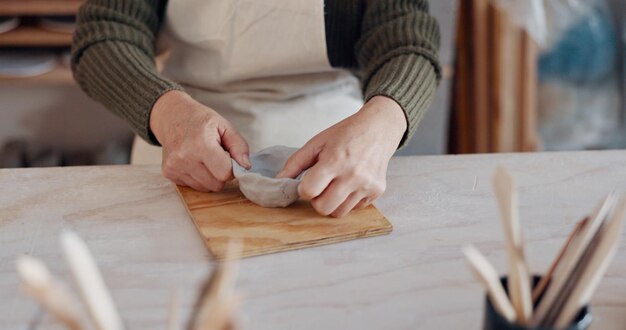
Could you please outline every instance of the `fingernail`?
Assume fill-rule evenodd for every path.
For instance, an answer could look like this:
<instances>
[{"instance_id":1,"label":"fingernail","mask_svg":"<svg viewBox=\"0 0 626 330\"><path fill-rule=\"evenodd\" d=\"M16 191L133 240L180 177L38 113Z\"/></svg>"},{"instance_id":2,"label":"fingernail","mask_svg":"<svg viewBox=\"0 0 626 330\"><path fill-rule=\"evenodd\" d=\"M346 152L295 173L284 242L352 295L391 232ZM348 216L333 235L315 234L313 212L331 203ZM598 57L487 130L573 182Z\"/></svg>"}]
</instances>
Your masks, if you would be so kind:
<instances>
[{"instance_id":1,"label":"fingernail","mask_svg":"<svg viewBox=\"0 0 626 330\"><path fill-rule=\"evenodd\" d=\"M248 169L252 167L252 166L251 162L249 158L249 154L248 153L244 153L243 155L244 161L245 164L244 164Z\"/></svg>"},{"instance_id":2,"label":"fingernail","mask_svg":"<svg viewBox=\"0 0 626 330\"><path fill-rule=\"evenodd\" d=\"M276 175L276 178L283 178L285 174L284 170L280 172Z\"/></svg>"}]
</instances>

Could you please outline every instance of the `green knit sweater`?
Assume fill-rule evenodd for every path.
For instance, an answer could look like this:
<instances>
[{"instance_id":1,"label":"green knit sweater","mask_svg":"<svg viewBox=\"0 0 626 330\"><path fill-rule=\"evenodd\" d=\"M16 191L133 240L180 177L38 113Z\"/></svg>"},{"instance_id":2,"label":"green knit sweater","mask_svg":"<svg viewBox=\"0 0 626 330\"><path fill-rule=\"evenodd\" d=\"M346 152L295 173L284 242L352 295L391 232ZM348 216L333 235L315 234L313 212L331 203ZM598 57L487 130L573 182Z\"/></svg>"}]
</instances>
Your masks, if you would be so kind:
<instances>
[{"instance_id":1,"label":"green knit sweater","mask_svg":"<svg viewBox=\"0 0 626 330\"><path fill-rule=\"evenodd\" d=\"M333 67L347 68L359 72L365 100L377 95L387 96L395 100L404 110L409 125L401 144L406 143L415 131L420 118L430 103L441 74L437 53L439 42L439 31L437 22L428 13L428 0L325 0L325 26L328 58ZM77 26L72 47L72 69L75 78L84 91L130 124L134 131L149 143L158 144L149 127L150 112L156 100L164 93L171 90L182 90L181 86L158 73L155 66L155 40L163 21L167 0L89 0L79 9Z\"/></svg>"}]
</instances>

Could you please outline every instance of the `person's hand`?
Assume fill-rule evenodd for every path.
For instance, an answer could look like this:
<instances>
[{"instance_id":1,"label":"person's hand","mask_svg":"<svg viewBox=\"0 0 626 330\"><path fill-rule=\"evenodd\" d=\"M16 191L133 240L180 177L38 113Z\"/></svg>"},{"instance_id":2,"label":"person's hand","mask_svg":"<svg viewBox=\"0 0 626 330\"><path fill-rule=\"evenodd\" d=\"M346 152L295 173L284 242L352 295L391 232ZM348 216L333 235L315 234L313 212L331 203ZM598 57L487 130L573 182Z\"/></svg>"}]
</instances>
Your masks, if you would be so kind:
<instances>
[{"instance_id":1,"label":"person's hand","mask_svg":"<svg viewBox=\"0 0 626 330\"><path fill-rule=\"evenodd\" d=\"M163 148L162 171L164 176L179 185L188 186L199 191L221 191L226 181L233 179L231 157L239 164L246 168L250 168L249 151L248 144L229 122L213 110L192 99L188 94L178 91L171 91L162 95L157 101L153 107L150 118L150 128Z\"/></svg>"},{"instance_id":2,"label":"person's hand","mask_svg":"<svg viewBox=\"0 0 626 330\"><path fill-rule=\"evenodd\" d=\"M392 99L382 96L377 96L370 99L359 112L331 127L314 137L288 159L283 170L276 176L280 178L297 176L303 171L308 169L298 187L300 197L311 202L315 210L321 214L342 217L353 209L367 206L386 190L386 175L388 163L398 146L407 127L406 118L400 106Z\"/></svg>"}]
</instances>

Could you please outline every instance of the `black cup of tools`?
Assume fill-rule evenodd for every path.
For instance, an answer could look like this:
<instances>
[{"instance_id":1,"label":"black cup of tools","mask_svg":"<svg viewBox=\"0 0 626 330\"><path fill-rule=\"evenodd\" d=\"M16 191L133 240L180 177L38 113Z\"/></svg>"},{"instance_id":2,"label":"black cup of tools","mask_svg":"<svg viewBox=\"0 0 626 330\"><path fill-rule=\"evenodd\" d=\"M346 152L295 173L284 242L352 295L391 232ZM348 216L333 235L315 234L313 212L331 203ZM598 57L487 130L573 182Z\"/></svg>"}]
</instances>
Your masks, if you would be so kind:
<instances>
[{"instance_id":1,"label":"black cup of tools","mask_svg":"<svg viewBox=\"0 0 626 330\"><path fill-rule=\"evenodd\" d=\"M485 302L485 311L483 323L483 329L486 330L558 330L552 328L527 326L509 322L501 315L496 311L489 298L487 296ZM560 330L581 330L588 329L592 320L591 312L588 306L584 306L577 315L573 322L566 329L557 329ZM505 290L508 287L507 282L507 277L506 276L499 278ZM541 277L536 275L533 278L533 288L537 285ZM537 303L541 300L540 296Z\"/></svg>"}]
</instances>

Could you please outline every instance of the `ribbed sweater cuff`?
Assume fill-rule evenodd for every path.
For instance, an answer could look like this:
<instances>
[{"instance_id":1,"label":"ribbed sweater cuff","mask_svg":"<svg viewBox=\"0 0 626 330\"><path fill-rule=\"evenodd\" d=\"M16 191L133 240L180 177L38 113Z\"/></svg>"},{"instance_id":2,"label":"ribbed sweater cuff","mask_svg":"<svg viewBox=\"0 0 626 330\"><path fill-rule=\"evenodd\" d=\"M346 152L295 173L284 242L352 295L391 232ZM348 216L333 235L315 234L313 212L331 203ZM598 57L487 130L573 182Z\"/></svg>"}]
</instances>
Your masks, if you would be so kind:
<instances>
[{"instance_id":1,"label":"ribbed sweater cuff","mask_svg":"<svg viewBox=\"0 0 626 330\"><path fill-rule=\"evenodd\" d=\"M150 131L149 122L151 109L158 98L167 91L174 90L182 90L181 86L168 80L157 73L153 59L139 48L123 41L106 41L94 44L87 48L73 68L75 78L88 95L102 103L116 114L127 121L136 133L149 143L158 145L158 141Z\"/></svg>"},{"instance_id":2,"label":"ribbed sweater cuff","mask_svg":"<svg viewBox=\"0 0 626 330\"><path fill-rule=\"evenodd\" d=\"M430 104L436 89L436 83L438 75L435 68L430 60L417 54L403 54L390 59L383 65L372 75L364 89L365 102L373 97L379 95L388 97L396 101L402 108L405 114L407 121L407 130L404 135L400 144L399 148L404 147L416 131L417 127L422 116Z\"/></svg>"}]
</instances>

